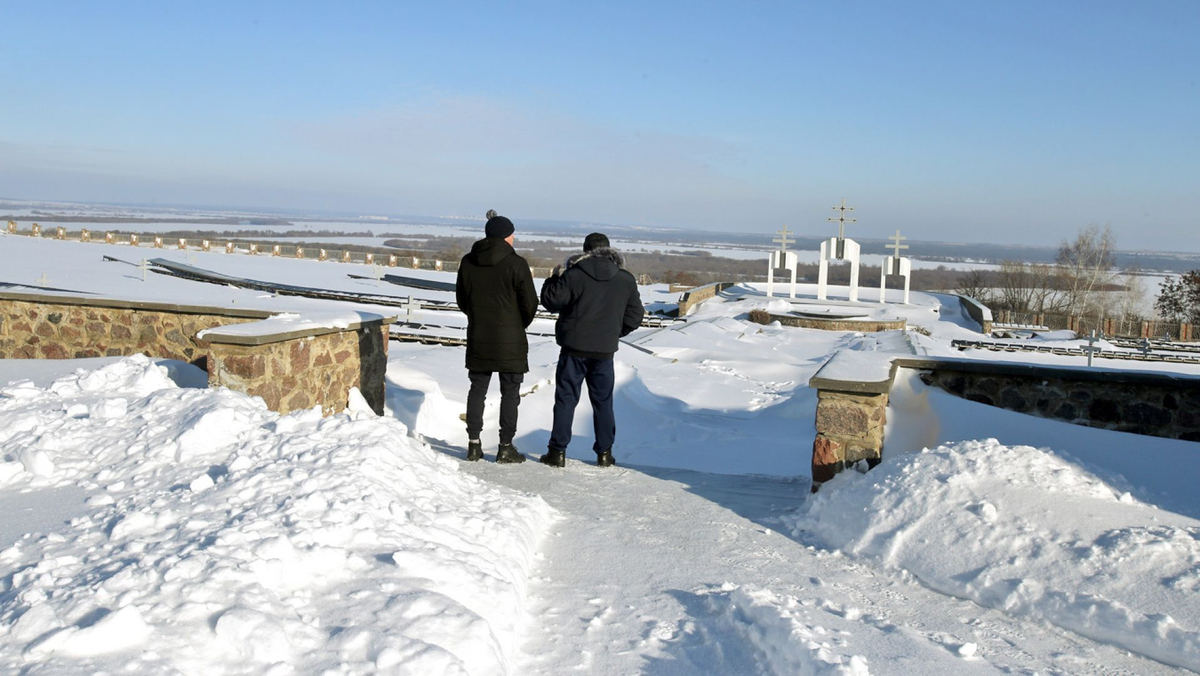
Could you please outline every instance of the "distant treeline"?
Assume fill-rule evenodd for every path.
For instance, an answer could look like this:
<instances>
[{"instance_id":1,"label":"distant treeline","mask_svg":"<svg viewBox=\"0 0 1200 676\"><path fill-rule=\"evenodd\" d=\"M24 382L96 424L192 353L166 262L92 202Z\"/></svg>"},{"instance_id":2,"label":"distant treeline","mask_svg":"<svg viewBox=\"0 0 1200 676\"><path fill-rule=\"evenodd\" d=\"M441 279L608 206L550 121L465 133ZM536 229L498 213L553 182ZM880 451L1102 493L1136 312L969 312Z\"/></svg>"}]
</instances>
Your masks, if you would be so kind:
<instances>
[{"instance_id":1,"label":"distant treeline","mask_svg":"<svg viewBox=\"0 0 1200 676\"><path fill-rule=\"evenodd\" d=\"M214 218L146 218L126 216L69 216L35 211L32 216L0 215L0 221L30 221L54 223L95 223L118 224L159 223L174 223L192 225L237 225L241 224L259 226L288 226L294 224L284 218L258 217L240 218L236 217Z\"/></svg>"}]
</instances>

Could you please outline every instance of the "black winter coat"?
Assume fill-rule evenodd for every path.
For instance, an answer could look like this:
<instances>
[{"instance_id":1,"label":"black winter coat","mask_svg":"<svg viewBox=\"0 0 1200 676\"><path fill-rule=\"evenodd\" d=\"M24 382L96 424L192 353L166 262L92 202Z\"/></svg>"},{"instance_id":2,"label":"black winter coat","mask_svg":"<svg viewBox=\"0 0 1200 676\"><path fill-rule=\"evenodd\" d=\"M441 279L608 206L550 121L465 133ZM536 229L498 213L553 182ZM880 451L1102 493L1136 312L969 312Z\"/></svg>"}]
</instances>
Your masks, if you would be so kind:
<instances>
[{"instance_id":1,"label":"black winter coat","mask_svg":"<svg viewBox=\"0 0 1200 676\"><path fill-rule=\"evenodd\" d=\"M560 312L556 327L556 340L565 353L578 357L611 358L618 348L618 340L640 326L644 313L634 276L624 269L624 259L618 251L605 247L570 257L562 273L544 281L541 292L541 303L547 310Z\"/></svg>"},{"instance_id":2,"label":"black winter coat","mask_svg":"<svg viewBox=\"0 0 1200 676\"><path fill-rule=\"evenodd\" d=\"M511 373L528 373L528 343L525 331L534 318L538 300L528 263L502 238L485 238L474 243L471 251L461 260L456 283L457 304L468 317L466 363L467 370Z\"/></svg>"}]
</instances>

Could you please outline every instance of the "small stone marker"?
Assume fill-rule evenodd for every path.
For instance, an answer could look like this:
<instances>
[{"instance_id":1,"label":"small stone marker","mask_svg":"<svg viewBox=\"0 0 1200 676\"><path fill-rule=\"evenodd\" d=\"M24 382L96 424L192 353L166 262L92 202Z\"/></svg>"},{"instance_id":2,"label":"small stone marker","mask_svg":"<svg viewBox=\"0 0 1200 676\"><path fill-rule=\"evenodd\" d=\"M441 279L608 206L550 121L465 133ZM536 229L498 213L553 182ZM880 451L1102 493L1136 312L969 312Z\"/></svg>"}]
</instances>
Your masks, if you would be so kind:
<instances>
[{"instance_id":1,"label":"small stone marker","mask_svg":"<svg viewBox=\"0 0 1200 676\"><path fill-rule=\"evenodd\" d=\"M259 249L258 244L252 242L249 246L249 251L250 255L256 255L259 253Z\"/></svg>"},{"instance_id":2,"label":"small stone marker","mask_svg":"<svg viewBox=\"0 0 1200 676\"><path fill-rule=\"evenodd\" d=\"M211 247L211 241L206 239L201 241L201 249L206 252L210 251Z\"/></svg>"},{"instance_id":3,"label":"small stone marker","mask_svg":"<svg viewBox=\"0 0 1200 676\"><path fill-rule=\"evenodd\" d=\"M81 229L80 236L80 242L90 242L91 238L89 230L85 229Z\"/></svg>"},{"instance_id":4,"label":"small stone marker","mask_svg":"<svg viewBox=\"0 0 1200 676\"><path fill-rule=\"evenodd\" d=\"M398 267L398 256L394 254L390 254L388 258L388 267Z\"/></svg>"},{"instance_id":5,"label":"small stone marker","mask_svg":"<svg viewBox=\"0 0 1200 676\"><path fill-rule=\"evenodd\" d=\"M16 234L17 230L17 223L13 220L7 220L7 232L10 234Z\"/></svg>"},{"instance_id":6,"label":"small stone marker","mask_svg":"<svg viewBox=\"0 0 1200 676\"><path fill-rule=\"evenodd\" d=\"M136 234L130 234L130 245L135 247L139 246L139 236Z\"/></svg>"},{"instance_id":7,"label":"small stone marker","mask_svg":"<svg viewBox=\"0 0 1200 676\"><path fill-rule=\"evenodd\" d=\"M323 261L327 260L328 256L327 250L322 248L323 249L319 249L318 260Z\"/></svg>"},{"instance_id":8,"label":"small stone marker","mask_svg":"<svg viewBox=\"0 0 1200 676\"><path fill-rule=\"evenodd\" d=\"M296 259L304 259L304 250L302 247L296 246L294 255Z\"/></svg>"},{"instance_id":9,"label":"small stone marker","mask_svg":"<svg viewBox=\"0 0 1200 676\"><path fill-rule=\"evenodd\" d=\"M420 259L416 257L412 257L411 262L411 269L418 269L420 266Z\"/></svg>"},{"instance_id":10,"label":"small stone marker","mask_svg":"<svg viewBox=\"0 0 1200 676\"><path fill-rule=\"evenodd\" d=\"M163 248L163 238L160 236L155 236L153 242L154 248L161 249Z\"/></svg>"},{"instance_id":11,"label":"small stone marker","mask_svg":"<svg viewBox=\"0 0 1200 676\"><path fill-rule=\"evenodd\" d=\"M273 245L272 252L272 256L276 257L280 257L282 252L280 245L276 244L277 245Z\"/></svg>"},{"instance_id":12,"label":"small stone marker","mask_svg":"<svg viewBox=\"0 0 1200 676\"><path fill-rule=\"evenodd\" d=\"M366 253L364 262L364 264L374 266L374 253Z\"/></svg>"},{"instance_id":13,"label":"small stone marker","mask_svg":"<svg viewBox=\"0 0 1200 676\"><path fill-rule=\"evenodd\" d=\"M351 251L342 251L341 262L348 263L352 262L351 257Z\"/></svg>"},{"instance_id":14,"label":"small stone marker","mask_svg":"<svg viewBox=\"0 0 1200 676\"><path fill-rule=\"evenodd\" d=\"M41 237L41 226L37 223L33 223L31 229L31 236L36 237Z\"/></svg>"},{"instance_id":15,"label":"small stone marker","mask_svg":"<svg viewBox=\"0 0 1200 676\"><path fill-rule=\"evenodd\" d=\"M225 249L226 253L233 253L235 249L235 245L234 242L227 242Z\"/></svg>"},{"instance_id":16,"label":"small stone marker","mask_svg":"<svg viewBox=\"0 0 1200 676\"><path fill-rule=\"evenodd\" d=\"M115 233L111 232L105 232L105 244L115 244Z\"/></svg>"},{"instance_id":17,"label":"small stone marker","mask_svg":"<svg viewBox=\"0 0 1200 676\"><path fill-rule=\"evenodd\" d=\"M839 223L838 236L822 243L820 249L817 299L826 301L828 280L828 267L831 260L844 260L849 262L851 266L849 289L849 300L857 303L859 270L860 246L855 240L845 238L845 224L858 222L856 218L846 218L846 213L854 211L854 207L847 207L843 198L840 206L831 207L840 215L836 218L831 217L826 220Z\"/></svg>"},{"instance_id":18,"label":"small stone marker","mask_svg":"<svg viewBox=\"0 0 1200 676\"><path fill-rule=\"evenodd\" d=\"M178 246L179 250L187 250L187 240L184 238L178 238Z\"/></svg>"},{"instance_id":19,"label":"small stone marker","mask_svg":"<svg viewBox=\"0 0 1200 676\"><path fill-rule=\"evenodd\" d=\"M443 262L440 260L435 260L435 270L440 271L444 270L443 269Z\"/></svg>"},{"instance_id":20,"label":"small stone marker","mask_svg":"<svg viewBox=\"0 0 1200 676\"><path fill-rule=\"evenodd\" d=\"M65 240L66 236L66 229L60 226L56 228L56 233L55 238L59 240Z\"/></svg>"}]
</instances>

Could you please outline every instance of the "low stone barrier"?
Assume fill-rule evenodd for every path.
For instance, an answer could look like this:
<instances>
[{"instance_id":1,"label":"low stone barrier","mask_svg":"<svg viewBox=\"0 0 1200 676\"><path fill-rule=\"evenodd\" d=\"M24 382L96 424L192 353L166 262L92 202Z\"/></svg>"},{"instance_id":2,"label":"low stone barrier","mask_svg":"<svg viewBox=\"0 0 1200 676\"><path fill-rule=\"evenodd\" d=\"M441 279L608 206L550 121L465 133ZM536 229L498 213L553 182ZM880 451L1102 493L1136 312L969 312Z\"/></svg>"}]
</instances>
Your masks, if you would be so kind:
<instances>
[{"instance_id":1,"label":"low stone barrier","mask_svg":"<svg viewBox=\"0 0 1200 676\"><path fill-rule=\"evenodd\" d=\"M268 407L282 414L320 404L326 415L342 411L347 407L350 388L358 388L366 401L377 414L383 414L388 344L388 325L394 320L366 314L359 321L337 322L339 326L327 326L311 314L302 318L285 316L252 323L206 330L200 334L211 346L207 364L210 387L225 387L263 398Z\"/></svg>"},{"instance_id":2,"label":"low stone barrier","mask_svg":"<svg viewBox=\"0 0 1200 676\"><path fill-rule=\"evenodd\" d=\"M127 356L138 353L189 362L204 369L208 343L195 337L200 331L217 326L256 321L270 317L271 313L263 311L118 300L95 297L11 292L0 292L0 358L25 359L59 359L110 356Z\"/></svg>"},{"instance_id":3,"label":"low stone barrier","mask_svg":"<svg viewBox=\"0 0 1200 676\"><path fill-rule=\"evenodd\" d=\"M888 396L898 368L919 369L922 382L982 404L1077 424L1137 434L1200 442L1200 377L1173 374L905 356L843 350L835 354L808 382L817 391L816 434L812 451L813 492L839 472L861 460L872 468L882 460Z\"/></svg>"},{"instance_id":4,"label":"low stone barrier","mask_svg":"<svg viewBox=\"0 0 1200 676\"><path fill-rule=\"evenodd\" d=\"M734 282L718 282L686 290L683 294L678 302L678 316L682 318L687 316L690 311L701 303L717 296L721 291L734 285Z\"/></svg>"},{"instance_id":5,"label":"low stone barrier","mask_svg":"<svg viewBox=\"0 0 1200 676\"><path fill-rule=\"evenodd\" d=\"M0 358L25 359L61 359L144 354L154 357L185 361L208 370L210 386L223 386L263 398L270 409L283 413L320 404L327 416L346 409L350 387L357 387L373 410L383 413L388 327L395 319L355 312L279 316L266 311L134 301L83 296L8 292L0 292Z\"/></svg>"},{"instance_id":6,"label":"low stone barrier","mask_svg":"<svg viewBox=\"0 0 1200 676\"><path fill-rule=\"evenodd\" d=\"M880 332L906 329L906 320L902 318L894 320L879 320L840 318L833 318L807 317L789 314L781 314L769 313L770 321L779 321L782 326L832 331L853 331L866 333L875 332Z\"/></svg>"},{"instance_id":7,"label":"low stone barrier","mask_svg":"<svg viewBox=\"0 0 1200 676\"><path fill-rule=\"evenodd\" d=\"M968 315L980 325L982 334L990 335L993 329L993 315L990 309L981 303L974 299L963 295L957 295L961 306Z\"/></svg>"}]
</instances>

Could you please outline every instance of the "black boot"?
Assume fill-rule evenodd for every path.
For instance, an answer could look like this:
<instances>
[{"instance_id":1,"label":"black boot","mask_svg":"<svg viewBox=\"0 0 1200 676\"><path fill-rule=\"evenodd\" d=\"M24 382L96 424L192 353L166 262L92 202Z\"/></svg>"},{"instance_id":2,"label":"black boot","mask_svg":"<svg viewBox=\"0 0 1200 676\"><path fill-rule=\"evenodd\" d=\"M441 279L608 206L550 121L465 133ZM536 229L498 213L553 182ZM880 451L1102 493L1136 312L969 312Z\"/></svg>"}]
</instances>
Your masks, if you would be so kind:
<instances>
[{"instance_id":1,"label":"black boot","mask_svg":"<svg viewBox=\"0 0 1200 676\"><path fill-rule=\"evenodd\" d=\"M545 454L538 460L543 464L560 468L565 467L566 456L565 455L565 451L548 448L548 452Z\"/></svg>"},{"instance_id":2,"label":"black boot","mask_svg":"<svg viewBox=\"0 0 1200 676\"><path fill-rule=\"evenodd\" d=\"M503 443L499 445L496 457L496 462L503 464L514 464L524 462L526 459L524 455L518 452L518 449L510 443L506 444Z\"/></svg>"},{"instance_id":3,"label":"black boot","mask_svg":"<svg viewBox=\"0 0 1200 676\"><path fill-rule=\"evenodd\" d=\"M482 446L480 441L469 441L466 459L468 461L477 461L483 458Z\"/></svg>"},{"instance_id":4,"label":"black boot","mask_svg":"<svg viewBox=\"0 0 1200 676\"><path fill-rule=\"evenodd\" d=\"M610 467L616 465L616 462L610 450L606 450L597 454L597 467Z\"/></svg>"}]
</instances>

